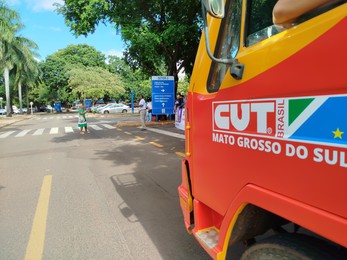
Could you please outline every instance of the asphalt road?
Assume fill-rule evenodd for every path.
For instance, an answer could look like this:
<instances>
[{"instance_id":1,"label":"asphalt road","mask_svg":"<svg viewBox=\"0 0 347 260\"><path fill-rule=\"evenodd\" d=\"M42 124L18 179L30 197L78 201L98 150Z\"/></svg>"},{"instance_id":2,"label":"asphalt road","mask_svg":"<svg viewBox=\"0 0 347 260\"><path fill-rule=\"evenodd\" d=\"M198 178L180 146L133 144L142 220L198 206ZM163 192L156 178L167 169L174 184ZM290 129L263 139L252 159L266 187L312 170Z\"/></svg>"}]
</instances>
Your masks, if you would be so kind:
<instances>
[{"instance_id":1,"label":"asphalt road","mask_svg":"<svg viewBox=\"0 0 347 260\"><path fill-rule=\"evenodd\" d=\"M80 135L76 125L77 117L61 115L37 115L32 118L0 128L0 259L202 259L210 259L194 238L186 233L180 208L177 190L180 180L180 163L184 149L183 131L174 128L173 124L156 126L152 126L146 131L142 131L135 126L118 123L127 120L123 117L104 117L88 118L90 134Z\"/></svg>"}]
</instances>

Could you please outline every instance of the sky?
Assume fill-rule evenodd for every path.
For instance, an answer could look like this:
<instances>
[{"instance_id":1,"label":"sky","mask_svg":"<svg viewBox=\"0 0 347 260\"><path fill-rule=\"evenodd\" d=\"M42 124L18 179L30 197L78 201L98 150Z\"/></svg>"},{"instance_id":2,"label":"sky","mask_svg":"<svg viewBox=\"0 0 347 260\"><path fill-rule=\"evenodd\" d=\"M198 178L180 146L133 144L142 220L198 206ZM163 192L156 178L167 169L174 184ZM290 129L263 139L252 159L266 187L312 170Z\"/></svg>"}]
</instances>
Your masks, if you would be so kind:
<instances>
[{"instance_id":1,"label":"sky","mask_svg":"<svg viewBox=\"0 0 347 260\"><path fill-rule=\"evenodd\" d=\"M97 27L94 34L88 34L88 37L82 36L76 38L70 30L65 24L64 17L55 13L53 3L56 2L62 4L63 0L4 0L8 7L17 11L20 15L25 28L18 34L35 42L39 47L40 60L44 60L48 56L61 49L65 48L71 44L87 44L106 55L115 55L121 57L124 46L120 35L116 35L116 29L112 28L111 25L105 26L102 24Z\"/></svg>"}]
</instances>

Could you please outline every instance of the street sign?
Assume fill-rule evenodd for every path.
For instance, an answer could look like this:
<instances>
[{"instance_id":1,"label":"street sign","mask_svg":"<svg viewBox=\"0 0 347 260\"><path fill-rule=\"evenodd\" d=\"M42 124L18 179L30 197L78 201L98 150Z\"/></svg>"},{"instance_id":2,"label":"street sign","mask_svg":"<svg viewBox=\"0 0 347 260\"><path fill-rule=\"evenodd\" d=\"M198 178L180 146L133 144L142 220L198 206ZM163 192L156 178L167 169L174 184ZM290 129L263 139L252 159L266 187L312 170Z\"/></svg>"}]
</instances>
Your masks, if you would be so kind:
<instances>
[{"instance_id":1,"label":"street sign","mask_svg":"<svg viewBox=\"0 0 347 260\"><path fill-rule=\"evenodd\" d=\"M175 92L175 88L174 77L172 76L152 76L152 115L170 114L170 115L174 113Z\"/></svg>"}]
</instances>

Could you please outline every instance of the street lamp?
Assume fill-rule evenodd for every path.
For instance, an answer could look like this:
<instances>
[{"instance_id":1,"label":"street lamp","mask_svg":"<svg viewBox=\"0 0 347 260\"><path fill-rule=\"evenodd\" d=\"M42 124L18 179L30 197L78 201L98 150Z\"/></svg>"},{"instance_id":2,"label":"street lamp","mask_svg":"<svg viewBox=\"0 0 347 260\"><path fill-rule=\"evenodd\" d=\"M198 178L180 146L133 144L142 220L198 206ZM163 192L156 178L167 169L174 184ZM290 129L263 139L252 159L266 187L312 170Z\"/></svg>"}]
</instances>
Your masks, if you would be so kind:
<instances>
[{"instance_id":1,"label":"street lamp","mask_svg":"<svg viewBox=\"0 0 347 260\"><path fill-rule=\"evenodd\" d=\"M1 110L3 108L2 105L3 98L1 97L0 96L0 100Z\"/></svg>"},{"instance_id":2,"label":"street lamp","mask_svg":"<svg viewBox=\"0 0 347 260\"><path fill-rule=\"evenodd\" d=\"M33 110L32 105L33 107L33 102L30 102L31 110L31 115L33 115Z\"/></svg>"}]
</instances>

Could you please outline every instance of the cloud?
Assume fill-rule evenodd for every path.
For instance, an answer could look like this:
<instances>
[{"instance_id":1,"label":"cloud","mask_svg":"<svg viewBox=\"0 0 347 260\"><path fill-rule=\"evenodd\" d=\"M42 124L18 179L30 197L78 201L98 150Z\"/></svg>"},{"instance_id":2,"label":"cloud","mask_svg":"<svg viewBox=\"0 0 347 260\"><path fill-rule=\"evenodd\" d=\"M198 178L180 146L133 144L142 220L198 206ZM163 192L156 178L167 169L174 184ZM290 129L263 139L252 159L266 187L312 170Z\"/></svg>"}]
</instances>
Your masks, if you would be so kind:
<instances>
[{"instance_id":1,"label":"cloud","mask_svg":"<svg viewBox=\"0 0 347 260\"><path fill-rule=\"evenodd\" d=\"M6 3L10 6L12 6L19 5L21 1L19 0L7 0Z\"/></svg>"},{"instance_id":2,"label":"cloud","mask_svg":"<svg viewBox=\"0 0 347 260\"><path fill-rule=\"evenodd\" d=\"M53 5L55 3L64 4L64 1L62 0L7 0L8 5L11 6L17 6L21 4L26 4L28 8L33 10L34 11L53 11L57 8Z\"/></svg>"},{"instance_id":3,"label":"cloud","mask_svg":"<svg viewBox=\"0 0 347 260\"><path fill-rule=\"evenodd\" d=\"M52 11L56 9L56 8L53 4L55 3L64 4L64 1L62 0L25 0L28 5L32 6L33 10L36 11Z\"/></svg>"},{"instance_id":4,"label":"cloud","mask_svg":"<svg viewBox=\"0 0 347 260\"><path fill-rule=\"evenodd\" d=\"M47 31L59 32L63 31L61 27L49 26L49 27L41 25L38 25L36 24L31 27L36 30Z\"/></svg>"},{"instance_id":5,"label":"cloud","mask_svg":"<svg viewBox=\"0 0 347 260\"><path fill-rule=\"evenodd\" d=\"M62 28L60 27L54 27L52 26L48 28L51 29L49 30L56 32L61 32L62 30Z\"/></svg>"},{"instance_id":6,"label":"cloud","mask_svg":"<svg viewBox=\"0 0 347 260\"><path fill-rule=\"evenodd\" d=\"M107 56L116 56L120 58L124 57L123 56L123 50L118 50L112 49L110 50L109 50L105 52L102 52Z\"/></svg>"}]
</instances>

